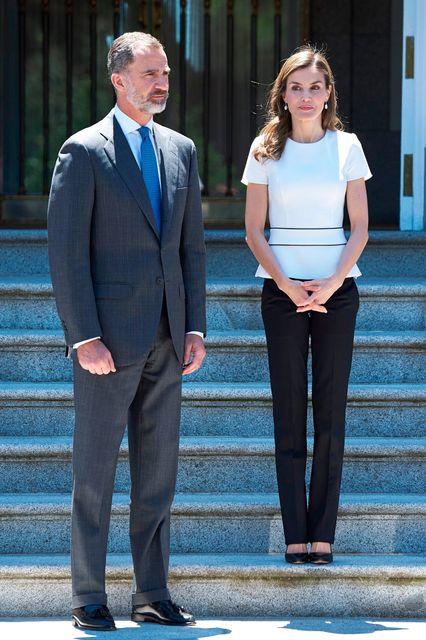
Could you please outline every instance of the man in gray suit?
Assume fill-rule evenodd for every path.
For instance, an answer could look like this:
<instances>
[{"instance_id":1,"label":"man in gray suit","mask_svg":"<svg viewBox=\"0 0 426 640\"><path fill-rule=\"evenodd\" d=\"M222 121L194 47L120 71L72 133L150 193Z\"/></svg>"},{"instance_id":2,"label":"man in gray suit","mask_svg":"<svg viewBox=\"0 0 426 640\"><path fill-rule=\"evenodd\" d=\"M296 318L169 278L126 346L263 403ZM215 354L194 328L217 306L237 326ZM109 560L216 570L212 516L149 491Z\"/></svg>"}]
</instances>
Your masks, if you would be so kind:
<instances>
[{"instance_id":1,"label":"man in gray suit","mask_svg":"<svg viewBox=\"0 0 426 640\"><path fill-rule=\"evenodd\" d=\"M148 34L137 32L122 35L114 41L108 55L108 69L117 99L115 108L100 122L72 136L61 148L54 172L48 210L49 256L54 293L68 348L72 351L74 370L75 424L73 455L72 558L73 605L73 625L84 629L107 630L116 628L107 606L105 586L105 564L111 506L118 452L127 422L131 485L130 536L134 573L132 620L185 625L195 622L191 614L171 601L167 586L169 550L170 508L176 486L182 375L198 370L204 357L205 309L205 257L196 151L191 140L153 122L152 115L163 111L167 103L169 66L161 43Z\"/></svg>"}]
</instances>

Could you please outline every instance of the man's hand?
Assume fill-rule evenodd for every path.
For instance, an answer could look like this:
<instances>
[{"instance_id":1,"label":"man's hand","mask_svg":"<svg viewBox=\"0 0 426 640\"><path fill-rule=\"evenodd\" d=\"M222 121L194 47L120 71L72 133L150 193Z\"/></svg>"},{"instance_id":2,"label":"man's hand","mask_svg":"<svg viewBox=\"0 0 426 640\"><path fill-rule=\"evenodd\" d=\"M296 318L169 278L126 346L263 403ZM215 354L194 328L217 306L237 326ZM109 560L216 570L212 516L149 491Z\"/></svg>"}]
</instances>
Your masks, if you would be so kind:
<instances>
[{"instance_id":1,"label":"man's hand","mask_svg":"<svg viewBox=\"0 0 426 640\"><path fill-rule=\"evenodd\" d=\"M184 357L183 367L182 371L183 375L186 375L196 371L200 368L206 354L203 338L195 334L186 334L185 338Z\"/></svg>"},{"instance_id":2,"label":"man's hand","mask_svg":"<svg viewBox=\"0 0 426 640\"><path fill-rule=\"evenodd\" d=\"M81 367L93 374L101 375L105 375L116 371L114 362L111 353L103 343L98 339L96 339L77 347L77 358Z\"/></svg>"}]
</instances>

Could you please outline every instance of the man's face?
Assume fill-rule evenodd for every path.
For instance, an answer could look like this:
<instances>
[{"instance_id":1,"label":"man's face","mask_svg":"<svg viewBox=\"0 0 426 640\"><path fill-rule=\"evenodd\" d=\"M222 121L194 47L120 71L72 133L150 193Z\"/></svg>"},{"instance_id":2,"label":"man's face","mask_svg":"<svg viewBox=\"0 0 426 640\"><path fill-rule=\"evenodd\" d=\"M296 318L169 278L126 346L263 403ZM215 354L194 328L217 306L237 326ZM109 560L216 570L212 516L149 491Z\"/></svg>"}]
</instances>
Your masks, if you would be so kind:
<instances>
[{"instance_id":1,"label":"man's face","mask_svg":"<svg viewBox=\"0 0 426 640\"><path fill-rule=\"evenodd\" d=\"M122 80L124 91L123 97L136 109L141 112L151 114L161 113L165 108L168 96L170 67L169 69L167 58L163 50L159 48L153 47L137 50L134 55L134 60L126 69L123 73L119 74Z\"/></svg>"}]
</instances>

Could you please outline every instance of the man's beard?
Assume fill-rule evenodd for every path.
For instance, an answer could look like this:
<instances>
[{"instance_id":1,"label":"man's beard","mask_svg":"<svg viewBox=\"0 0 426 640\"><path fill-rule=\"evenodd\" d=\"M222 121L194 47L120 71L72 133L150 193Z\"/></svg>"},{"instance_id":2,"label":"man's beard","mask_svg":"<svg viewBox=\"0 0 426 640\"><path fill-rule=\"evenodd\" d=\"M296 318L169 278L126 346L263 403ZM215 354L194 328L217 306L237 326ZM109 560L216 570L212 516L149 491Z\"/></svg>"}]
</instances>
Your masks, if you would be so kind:
<instances>
[{"instance_id":1,"label":"man's beard","mask_svg":"<svg viewBox=\"0 0 426 640\"><path fill-rule=\"evenodd\" d=\"M164 102L160 103L152 102L149 97L147 100L141 100L136 90L132 86L127 96L127 99L132 105L134 107L141 112L148 113L152 115L163 112L165 110L167 101L169 95L168 92L164 93ZM155 95L160 95L158 94L152 94Z\"/></svg>"},{"instance_id":2,"label":"man's beard","mask_svg":"<svg viewBox=\"0 0 426 640\"><path fill-rule=\"evenodd\" d=\"M165 110L168 96L168 94L167 94L163 103L154 103L149 100L142 104L140 108L140 111L146 112L152 115L163 112Z\"/></svg>"}]
</instances>

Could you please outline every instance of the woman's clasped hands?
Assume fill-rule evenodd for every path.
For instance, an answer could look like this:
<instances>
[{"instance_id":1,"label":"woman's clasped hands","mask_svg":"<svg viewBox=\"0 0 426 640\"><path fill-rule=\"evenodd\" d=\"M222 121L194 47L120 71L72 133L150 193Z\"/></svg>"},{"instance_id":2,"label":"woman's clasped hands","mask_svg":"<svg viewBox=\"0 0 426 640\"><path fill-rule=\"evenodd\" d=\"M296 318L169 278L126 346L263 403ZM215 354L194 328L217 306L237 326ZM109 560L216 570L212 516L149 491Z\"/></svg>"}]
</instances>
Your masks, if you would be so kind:
<instances>
[{"instance_id":1,"label":"woman's clasped hands","mask_svg":"<svg viewBox=\"0 0 426 640\"><path fill-rule=\"evenodd\" d=\"M299 283L302 289L308 293L308 297L302 302L297 305L298 307L297 312L315 311L323 313L327 313L327 309L324 305L335 292L342 286L343 282L335 276L331 276L327 278L316 279Z\"/></svg>"},{"instance_id":2,"label":"woman's clasped hands","mask_svg":"<svg viewBox=\"0 0 426 640\"><path fill-rule=\"evenodd\" d=\"M321 313L327 313L327 309L324 305L335 292L343 283L335 276L329 276L331 277L306 281L292 280L287 281L284 287L280 287L291 299L297 307L297 312L300 313L314 311Z\"/></svg>"}]
</instances>

